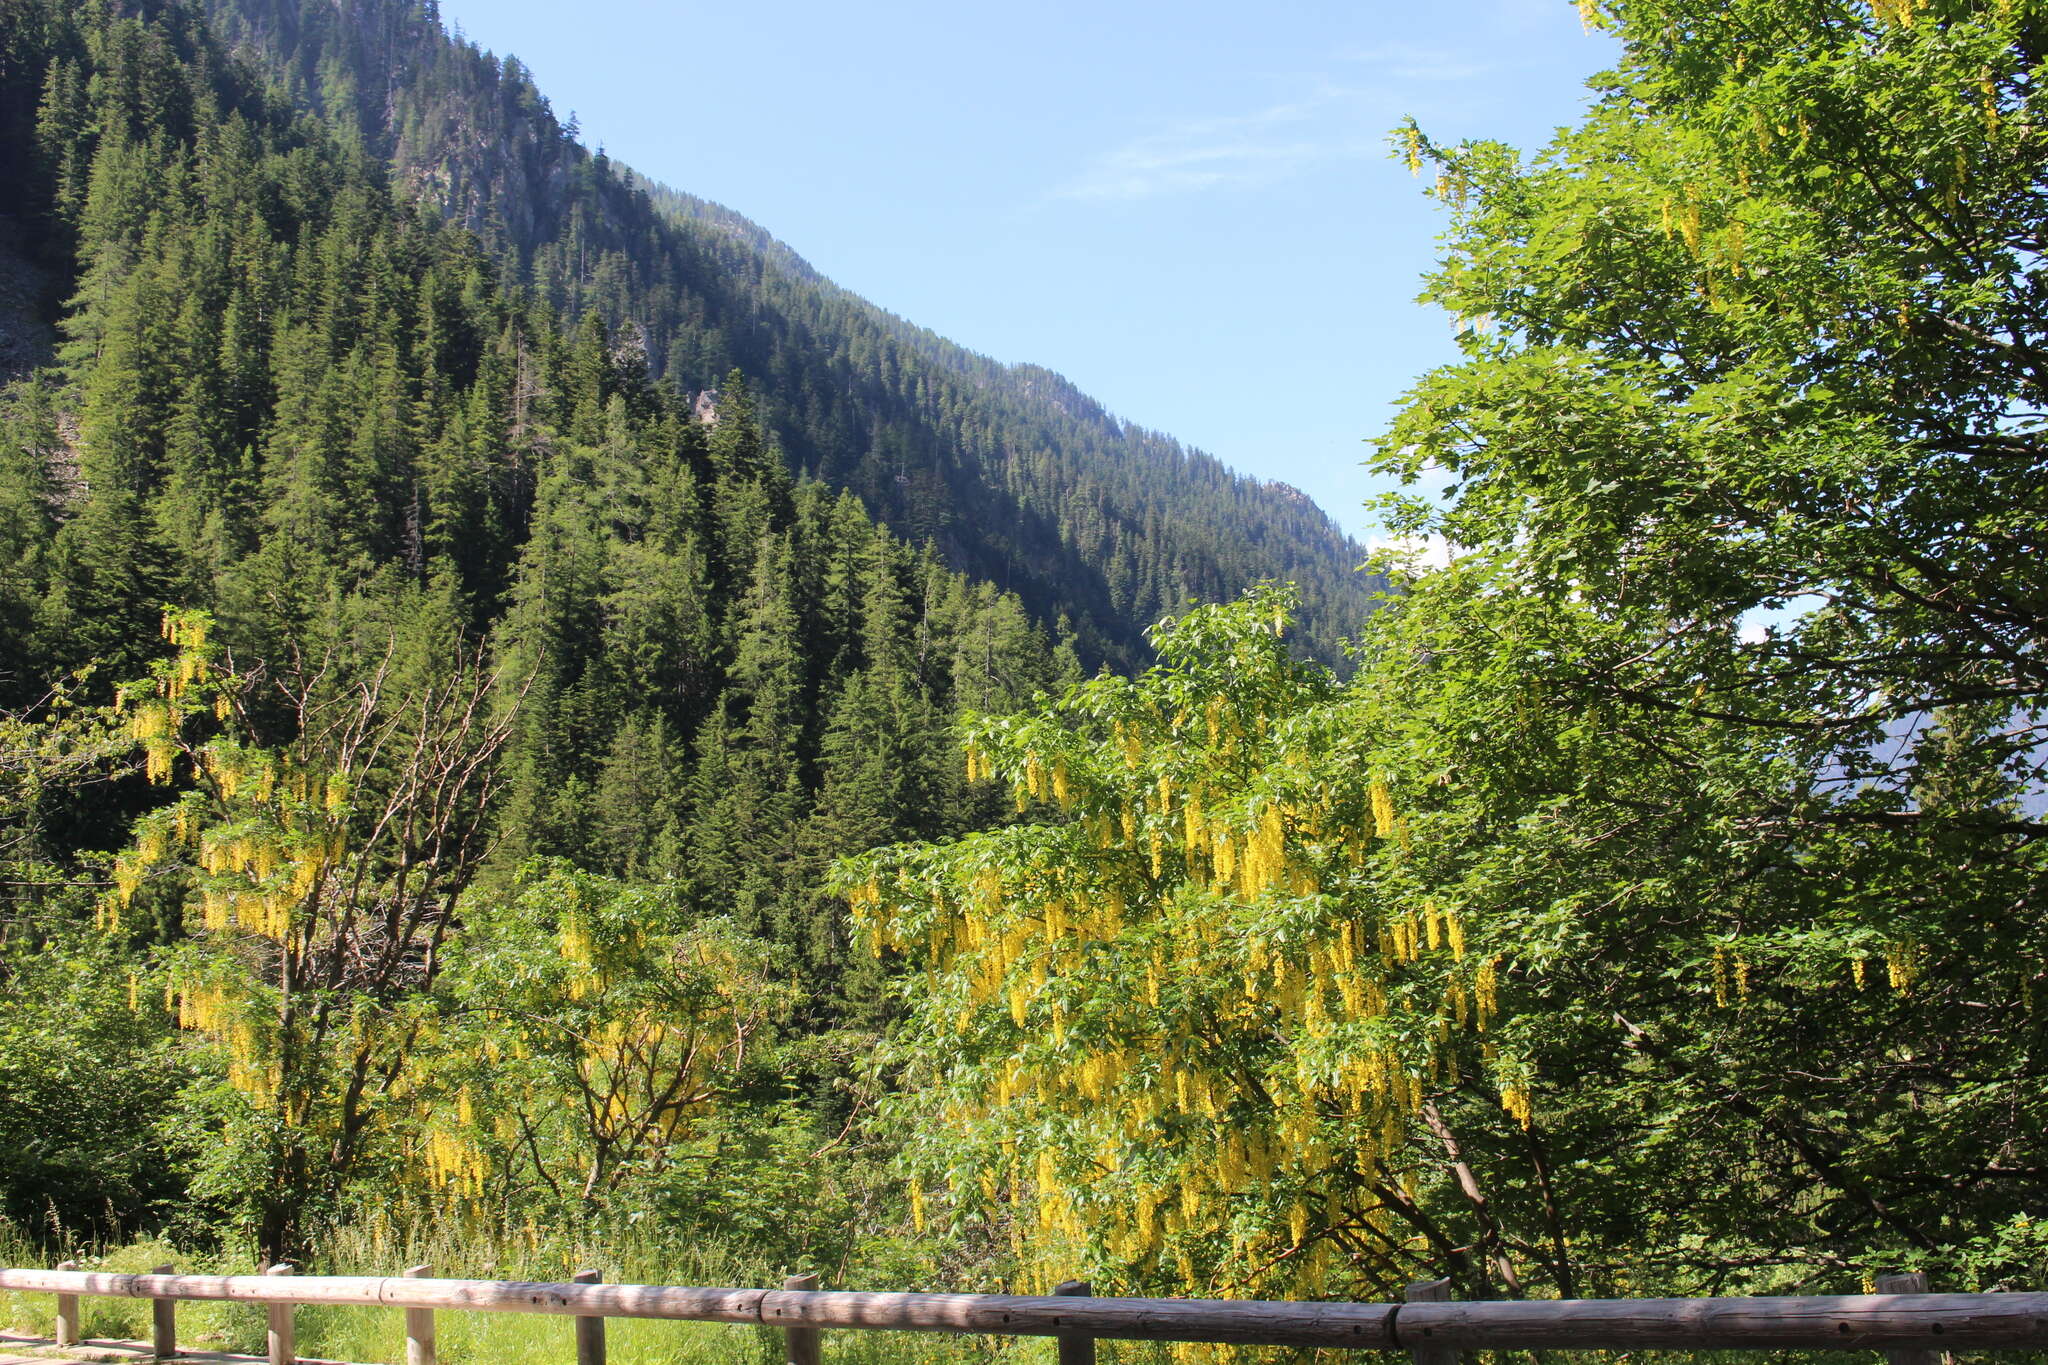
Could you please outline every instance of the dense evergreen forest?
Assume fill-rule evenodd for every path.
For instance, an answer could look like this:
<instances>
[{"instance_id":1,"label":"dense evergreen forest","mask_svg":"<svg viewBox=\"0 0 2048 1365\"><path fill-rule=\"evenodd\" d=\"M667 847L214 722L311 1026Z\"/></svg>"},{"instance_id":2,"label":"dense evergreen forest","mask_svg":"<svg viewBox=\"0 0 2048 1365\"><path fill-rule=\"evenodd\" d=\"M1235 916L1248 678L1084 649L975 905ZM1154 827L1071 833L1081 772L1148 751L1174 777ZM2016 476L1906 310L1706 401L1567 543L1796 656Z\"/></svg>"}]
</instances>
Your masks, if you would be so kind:
<instances>
[{"instance_id":1,"label":"dense evergreen forest","mask_svg":"<svg viewBox=\"0 0 2048 1365\"><path fill-rule=\"evenodd\" d=\"M205 8L242 50L258 55L298 105L324 111L385 162L406 193L475 231L506 274L572 319L592 312L639 337L653 371L689 393L717 389L735 366L757 386L763 419L793 468L856 495L909 542L935 545L950 566L1019 594L1040 619L1071 618L1085 663L1127 666L1144 658L1143 628L1195 600L1218 601L1265 577L1285 577L1303 586L1305 639L1328 661L1364 619L1374 586L1356 572L1365 555L1297 490L1235 475L1213 459L1113 417L1054 373L1032 365L1006 366L969 352L831 285L760 228L727 210L647 181L583 147L557 121L524 67L445 35L429 0L383 0L346 6L263 0L211 0Z\"/></svg>"},{"instance_id":2,"label":"dense evergreen forest","mask_svg":"<svg viewBox=\"0 0 2048 1365\"><path fill-rule=\"evenodd\" d=\"M1443 494L1386 499L1390 529L1449 547L1448 568L1408 567L1373 613L1321 514L1102 415L1047 373L995 367L838 292L755 227L578 148L517 65L477 53L415 4L0 0L0 814L0 1249L245 1265L258 1256L385 1274L431 1239L443 1269L556 1275L592 1256L617 1275L727 1283L812 1268L853 1287L1020 1287L1085 1273L1100 1292L1382 1299L1441 1275L1464 1297L1856 1291L1887 1270L1926 1269L1942 1288L2039 1288L2048 1270L2048 1074L2044 1074L2048 306L2037 220L2048 191L2048 6L1909 0L1587 0L1623 51L1581 122L1539 153L1397 133L1450 224L1428 295L1462 322L1463 359L1422 377L1377 450L1381 470Z\"/></svg>"},{"instance_id":3,"label":"dense evergreen forest","mask_svg":"<svg viewBox=\"0 0 2048 1365\"><path fill-rule=\"evenodd\" d=\"M280 977L215 985L250 1011L272 989L278 1011L247 1046L312 1071L304 1103L334 1079L334 1112L284 1111L303 1131L272 1141L247 1198L270 1246L291 1245L307 1208L344 1186L392 1085L358 1012L347 1026L360 1053L330 1055L339 991L411 1029L402 999L433 986L457 900L478 876L501 890L554 865L656 887L671 913L726 922L790 994L778 1016L813 1037L880 1019L876 973L847 956L841 909L818 886L830 858L890 838L986 824L996 807L962 777L951 721L962 707L1009 709L1081 675L1073 640L1036 623L1017 597L965 577L876 523L852 494L790 471L737 372L708 411L653 375L639 333L613 331L594 309L574 323L537 290L511 285L473 234L393 189L383 163L263 83L186 8L18 4L6 9L6 182L19 255L65 289L56 362L15 383L6 402L0 601L6 644L0 705L48 720L175 666L179 681L121 722L170 792L108 767L86 786L45 785L35 762L15 773L9 856L18 907L47 911L96 879L135 827L176 834L113 867L135 943L174 951L186 896L220 901L218 954L184 944L195 984L236 959L238 934L254 930ZM64 1218L135 1217L136 1173L116 1168L55 1192L31 1172L9 1190L17 1218L61 1197ZM690 1087L657 1102L600 1168L635 1160L689 1108ZM306 774L317 774L331 849L305 825ZM309 891L322 908L251 910L284 886ZM104 731L50 761L94 765L108 756ZM187 687L210 689L212 712L190 715ZM234 774L258 770L256 805Z\"/></svg>"}]
</instances>

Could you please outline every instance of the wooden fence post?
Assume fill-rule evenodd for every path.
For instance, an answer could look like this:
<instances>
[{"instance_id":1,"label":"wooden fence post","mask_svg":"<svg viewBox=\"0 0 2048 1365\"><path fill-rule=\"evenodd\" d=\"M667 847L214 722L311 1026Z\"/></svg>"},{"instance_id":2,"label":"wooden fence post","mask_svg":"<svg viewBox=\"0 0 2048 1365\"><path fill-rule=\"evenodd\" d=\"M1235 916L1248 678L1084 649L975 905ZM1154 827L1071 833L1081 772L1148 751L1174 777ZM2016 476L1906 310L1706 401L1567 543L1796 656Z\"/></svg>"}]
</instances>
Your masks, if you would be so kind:
<instances>
[{"instance_id":1,"label":"wooden fence post","mask_svg":"<svg viewBox=\"0 0 2048 1365\"><path fill-rule=\"evenodd\" d=\"M1882 1275L1875 1278L1876 1292L1882 1294L1922 1294L1930 1292L1928 1276L1923 1272L1916 1271ZM1908 1346L1887 1348L1884 1353L1890 1365L1941 1365L1947 1358L1946 1353L1937 1349Z\"/></svg>"},{"instance_id":2,"label":"wooden fence post","mask_svg":"<svg viewBox=\"0 0 2048 1365\"><path fill-rule=\"evenodd\" d=\"M1060 1333L1057 1337L1058 1365L1096 1365L1096 1342L1094 1336L1078 1333ZM1092 1286L1086 1281L1070 1280L1062 1282L1053 1288L1052 1295L1083 1297L1092 1296Z\"/></svg>"},{"instance_id":3,"label":"wooden fence post","mask_svg":"<svg viewBox=\"0 0 2048 1365\"><path fill-rule=\"evenodd\" d=\"M822 1365L822 1331L816 1328L791 1326L784 1329L786 1362L790 1365ZM815 1291L819 1286L819 1276L815 1272L786 1277L783 1289L794 1291Z\"/></svg>"},{"instance_id":4,"label":"wooden fence post","mask_svg":"<svg viewBox=\"0 0 2048 1365\"><path fill-rule=\"evenodd\" d=\"M56 1296L56 1315L54 1331L54 1343L60 1347L77 1345L80 1341L80 1301L78 1295L60 1294ZM77 1271L80 1267L76 1260L64 1260L55 1267L60 1271Z\"/></svg>"},{"instance_id":5,"label":"wooden fence post","mask_svg":"<svg viewBox=\"0 0 2048 1365\"><path fill-rule=\"evenodd\" d=\"M579 1316L575 1318L576 1365L605 1365L606 1353L606 1325L603 1316ZM592 1284L601 1282L601 1273L595 1269L576 1272L572 1279L575 1284Z\"/></svg>"},{"instance_id":6,"label":"wooden fence post","mask_svg":"<svg viewBox=\"0 0 2048 1365\"><path fill-rule=\"evenodd\" d=\"M176 1301L165 1297L157 1297L152 1300L153 1336L153 1354L158 1361L166 1361L177 1357L175 1317ZM176 1273L173 1265L166 1264L154 1267L150 1273L157 1275L170 1275Z\"/></svg>"},{"instance_id":7,"label":"wooden fence post","mask_svg":"<svg viewBox=\"0 0 2048 1365\"><path fill-rule=\"evenodd\" d=\"M435 1321L433 1309L406 1308L405 1316L407 1365L436 1365ZM408 1268L401 1274L407 1278L422 1278L430 1276L432 1265L421 1264Z\"/></svg>"},{"instance_id":8,"label":"wooden fence post","mask_svg":"<svg viewBox=\"0 0 2048 1365\"><path fill-rule=\"evenodd\" d=\"M1407 1340L1404 1332L1403 1337L1414 1365L1458 1365L1458 1353L1456 1349ZM1405 1292L1405 1301L1413 1303L1450 1301L1451 1297L1449 1278L1411 1283ZM1396 1330L1400 1331L1398 1313L1395 1320Z\"/></svg>"},{"instance_id":9,"label":"wooden fence post","mask_svg":"<svg viewBox=\"0 0 2048 1365\"><path fill-rule=\"evenodd\" d=\"M296 1365L294 1306L288 1303L274 1303L267 1306L267 1365ZM279 1277L293 1275L293 1267L288 1264L277 1264L266 1268L263 1273L267 1276Z\"/></svg>"}]
</instances>

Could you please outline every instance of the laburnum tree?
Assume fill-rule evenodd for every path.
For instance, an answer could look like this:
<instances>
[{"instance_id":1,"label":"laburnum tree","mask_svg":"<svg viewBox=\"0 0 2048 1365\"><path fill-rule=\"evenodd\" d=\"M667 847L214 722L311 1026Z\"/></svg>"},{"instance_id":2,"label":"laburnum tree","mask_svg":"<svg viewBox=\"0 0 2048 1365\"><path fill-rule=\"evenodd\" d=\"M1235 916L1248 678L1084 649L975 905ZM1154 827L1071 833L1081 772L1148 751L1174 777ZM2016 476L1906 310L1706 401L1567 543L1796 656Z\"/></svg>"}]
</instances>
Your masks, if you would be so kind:
<instances>
[{"instance_id":1,"label":"laburnum tree","mask_svg":"<svg viewBox=\"0 0 2048 1365\"><path fill-rule=\"evenodd\" d=\"M1429 887L1456 893L1476 917L1517 925L1501 988L1542 1064L1531 1143L1492 1137L1476 1159L1569 1231L1571 1281L1699 1288L1853 1285L1888 1265L1921 1265L1952 1287L2037 1276L2041 1266L2041 884L2048 461L2041 348L2048 323L2037 228L2048 166L2039 78L2048 14L2039 4L1623 2L1586 8L1621 39L1623 57L1582 124L1527 161L1497 144L1436 145L1412 127L1401 139L1452 211L1450 249L1427 294L1464 323L1465 360L1424 377L1380 449L1383 470L1448 483L1441 499L1396 500L1398 526L1448 543L1455 567L1418 584L1367 642L1381 708L1370 730L1401 752Z\"/></svg>"},{"instance_id":2,"label":"laburnum tree","mask_svg":"<svg viewBox=\"0 0 2048 1365\"><path fill-rule=\"evenodd\" d=\"M1347 696L1327 670L1293 660L1282 637L1290 597L1266 589L1229 608L1200 608L1153 637L1161 663L1137 679L1098 678L1039 714L969 722L969 775L1007 787L1026 820L942 845L906 845L842 863L838 876L877 952L901 952L912 971L902 1111L944 1117L908 1139L919 1219L937 1198L954 1220L994 1220L1012 1230L1019 1283L1039 1289L1082 1268L1119 1288L1172 1288L1238 1296L1344 1292L1399 1283L1418 1263L1414 1240L1478 1269L1460 1234L1417 1200L1411 1131L1435 1123L1432 1094L1468 1070L1482 1075L1510 1114L1526 1114L1529 1093L1522 1062L1491 1043L1498 956L1472 941L1455 910L1371 895L1380 858L1399 860L1410 837L1384 778L1347 734Z\"/></svg>"},{"instance_id":3,"label":"laburnum tree","mask_svg":"<svg viewBox=\"0 0 2048 1365\"><path fill-rule=\"evenodd\" d=\"M1587 8L1622 39L1622 58L1582 125L1527 162L1506 148L1399 139L1453 209L1449 254L1429 293L1464 323L1465 360L1424 377L1381 449L1382 467L1443 488L1393 505L1395 530L1447 542L1452 566L1417 576L1376 615L1347 684L1288 675L1247 648L1265 604L1191 617L1160 641L1162 672L1089 688L1035 719L975 728L976 749L1029 808L1017 830L878 854L846 871L881 941L908 953L909 1038L934 1096L910 1151L924 1200L956 1218L1009 1217L1026 1278L1082 1271L1129 1286L1383 1296L1418 1274L1450 1275L1462 1295L1853 1291L1888 1269L1921 1268L1952 1289L2034 1282L2043 1270L2042 873L2044 440L2042 406L2040 6L1644 2Z\"/></svg>"},{"instance_id":4,"label":"laburnum tree","mask_svg":"<svg viewBox=\"0 0 2048 1365\"><path fill-rule=\"evenodd\" d=\"M167 613L163 630L175 652L121 698L150 780L179 787L177 798L137 821L132 844L117 860L102 920L116 934L139 932L169 938L169 1000L179 1023L220 1046L232 1095L219 1105L222 1127L209 1189L244 1210L259 1246L274 1258L300 1252L312 1222L328 1212L390 1126L393 1096L416 1052L437 1037L435 986L457 902L488 850L487 819L519 693L465 636L448 595L420 591L336 625L328 652L280 674L242 668L210 635L211 619L196 610ZM169 923L136 924L146 907Z\"/></svg>"},{"instance_id":5,"label":"laburnum tree","mask_svg":"<svg viewBox=\"0 0 2048 1365\"><path fill-rule=\"evenodd\" d=\"M414 1168L425 1168L425 1206L446 1210L451 1192L479 1213L500 1217L595 1213L633 1181L658 1176L730 1096L746 1067L766 1051L798 998L774 947L738 932L728 920L697 915L675 884L639 884L579 871L565 863L536 863L505 893L469 897L454 943L439 1033L447 1060L407 1082L425 1119L410 1139Z\"/></svg>"},{"instance_id":6,"label":"laburnum tree","mask_svg":"<svg viewBox=\"0 0 2048 1365\"><path fill-rule=\"evenodd\" d=\"M2037 1094L2031 964L1985 907L2027 894L2024 870L1935 865L1925 845L1875 841L1832 824L1789 847L1750 814L1806 771L1739 727L1638 708L1560 703L1555 651L1614 643L1613 624L1517 590L1483 560L1426 581L1385 613L1347 683L1288 660L1270 595L1192 613L1155 637L1162 664L1139 679L1093 681L1039 715L970 722L973 773L1012 792L1020 822L948 843L894 846L842 863L837 875L876 951L898 961L909 1010L896 1037L898 1123L918 1218L1007 1233L1018 1285L1038 1289L1077 1272L1126 1291L1386 1298L1419 1276L1448 1275L1471 1297L1819 1287L1852 1291L1887 1268L1921 1265L1962 1286L2033 1273L2044 1244L2027 1204ZM1972 898L1941 941L1918 919L1937 886Z\"/></svg>"}]
</instances>

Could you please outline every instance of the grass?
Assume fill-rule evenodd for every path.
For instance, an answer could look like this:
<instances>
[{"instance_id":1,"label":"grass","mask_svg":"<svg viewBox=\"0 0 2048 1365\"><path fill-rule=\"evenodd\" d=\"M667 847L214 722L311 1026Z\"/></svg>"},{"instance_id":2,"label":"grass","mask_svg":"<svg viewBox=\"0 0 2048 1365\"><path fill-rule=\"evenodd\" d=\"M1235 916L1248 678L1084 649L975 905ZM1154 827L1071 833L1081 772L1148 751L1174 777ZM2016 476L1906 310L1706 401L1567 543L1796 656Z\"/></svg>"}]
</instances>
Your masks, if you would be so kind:
<instances>
[{"instance_id":1,"label":"grass","mask_svg":"<svg viewBox=\"0 0 2048 1365\"><path fill-rule=\"evenodd\" d=\"M419 1263L446 1277L562 1281L580 1270L595 1269L608 1281L734 1285L763 1283L764 1268L717 1246L683 1250L638 1245L596 1251L539 1238L482 1243L462 1233L429 1229L392 1230L377 1225L342 1229L314 1272L340 1274L388 1274ZM510 1312L443 1312L436 1313L437 1349L445 1365L473 1365L574 1360L572 1319ZM607 1323L608 1359L622 1365L728 1365L765 1360L774 1341L762 1328L610 1318ZM405 1355L402 1313L317 1304L299 1309L299 1339L305 1353L358 1362L402 1361Z\"/></svg>"},{"instance_id":2,"label":"grass","mask_svg":"<svg viewBox=\"0 0 2048 1365\"><path fill-rule=\"evenodd\" d=\"M76 1260L81 1269L114 1273L146 1272L166 1263L192 1273L253 1274L257 1267L248 1256L229 1253L194 1255L159 1240L144 1240L113 1248L63 1248L62 1258ZM184 1343L211 1349L262 1352L265 1338L265 1313L259 1305L194 1300L179 1306L179 1339ZM87 1338L148 1338L152 1326L150 1301L88 1296L80 1298L81 1332ZM55 1328L55 1296L9 1292L0 1295L0 1315L10 1327L42 1336L52 1336ZM0 1220L0 1264L12 1266L48 1265L49 1252L35 1245L14 1226Z\"/></svg>"},{"instance_id":3,"label":"grass","mask_svg":"<svg viewBox=\"0 0 2048 1365\"><path fill-rule=\"evenodd\" d=\"M582 1269L598 1270L606 1281L753 1287L780 1285L784 1273L754 1258L714 1244L685 1247L630 1242L596 1250L539 1236L482 1242L466 1231L372 1227L341 1228L315 1262L298 1268L307 1274L388 1275L421 1263L444 1277L561 1281ZM613 1318L607 1320L608 1361L615 1365L777 1365L784 1359L780 1331L756 1326ZM563 1316L519 1313L441 1311L436 1314L437 1351L442 1365L553 1365L574 1360L573 1319ZM826 1332L824 1356L830 1365L1048 1365L1055 1355L1052 1342L866 1331ZM302 1305L295 1315L298 1351L303 1355L375 1365L405 1360L403 1314L396 1310L340 1305ZM184 1273L253 1274L258 1268L247 1254L197 1254L151 1239L114 1248L73 1248L63 1253L86 1269L125 1273L171 1264ZM178 1339L185 1345L258 1354L264 1350L265 1316L261 1305L186 1300L178 1306ZM83 1297L82 1332L88 1338L148 1338L152 1321L150 1301ZM54 1297L46 1294L0 1293L0 1312L13 1327L47 1337L54 1332ZM0 1265L49 1265L51 1253L0 1221Z\"/></svg>"},{"instance_id":4,"label":"grass","mask_svg":"<svg viewBox=\"0 0 2048 1365\"><path fill-rule=\"evenodd\" d=\"M377 1274L416 1264L432 1265L434 1274L453 1277L562 1281L581 1270L597 1270L607 1282L758 1287L780 1285L784 1270L717 1243L685 1247L628 1241L594 1249L535 1238L486 1246L458 1234L413 1230L398 1234L374 1227L347 1229L335 1242L324 1273ZM607 1320L607 1359L617 1365L778 1365L784 1358L780 1331L756 1326L614 1318ZM536 1365L574 1360L572 1318L513 1312L438 1312L436 1324L440 1360L447 1365ZM825 1358L832 1365L952 1365L998 1359L1036 1365L1053 1359L1052 1343L878 1332L827 1332L824 1338ZM311 1305L300 1310L300 1340L305 1353L358 1362L403 1361L404 1339L400 1313Z\"/></svg>"}]
</instances>

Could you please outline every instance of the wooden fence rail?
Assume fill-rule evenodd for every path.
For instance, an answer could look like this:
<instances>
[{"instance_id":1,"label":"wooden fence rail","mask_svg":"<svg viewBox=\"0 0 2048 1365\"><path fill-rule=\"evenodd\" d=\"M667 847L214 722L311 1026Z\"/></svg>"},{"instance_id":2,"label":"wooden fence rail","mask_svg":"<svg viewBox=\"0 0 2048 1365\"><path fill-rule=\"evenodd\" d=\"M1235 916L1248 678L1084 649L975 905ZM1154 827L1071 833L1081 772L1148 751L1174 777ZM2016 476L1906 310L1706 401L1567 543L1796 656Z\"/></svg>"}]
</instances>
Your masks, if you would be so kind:
<instances>
[{"instance_id":1,"label":"wooden fence rail","mask_svg":"<svg viewBox=\"0 0 2048 1365\"><path fill-rule=\"evenodd\" d=\"M791 1365L817 1365L823 1328L1056 1336L1062 1365L1091 1365L1096 1338L1409 1351L1418 1365L1450 1365L1461 1351L1492 1349L1853 1349L1881 1351L1901 1365L1919 1365L1947 1351L2048 1348L2048 1293L1884 1293L1862 1296L1449 1302L1441 1282L1415 1286L1402 1304L1376 1304L1091 1297L1086 1283L1068 1281L1050 1296L817 1291L815 1277L797 1276L781 1291L603 1283L586 1271L572 1283L437 1279L423 1265L393 1277L298 1276L282 1266L258 1276L99 1273L69 1269L0 1269L0 1289L57 1295L59 1340L76 1340L78 1295L153 1300L158 1357L173 1358L175 1303L185 1299L270 1304L269 1357L273 1365L292 1365L291 1304L349 1304L405 1310L408 1365L434 1365L434 1310L514 1311L575 1317L577 1365L603 1365L605 1317L640 1318L765 1325L784 1329Z\"/></svg>"}]
</instances>

